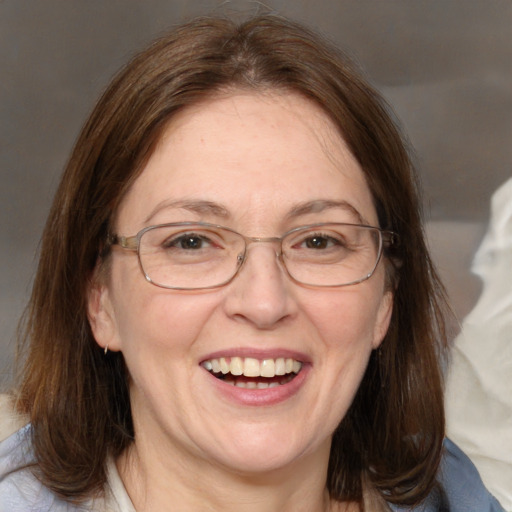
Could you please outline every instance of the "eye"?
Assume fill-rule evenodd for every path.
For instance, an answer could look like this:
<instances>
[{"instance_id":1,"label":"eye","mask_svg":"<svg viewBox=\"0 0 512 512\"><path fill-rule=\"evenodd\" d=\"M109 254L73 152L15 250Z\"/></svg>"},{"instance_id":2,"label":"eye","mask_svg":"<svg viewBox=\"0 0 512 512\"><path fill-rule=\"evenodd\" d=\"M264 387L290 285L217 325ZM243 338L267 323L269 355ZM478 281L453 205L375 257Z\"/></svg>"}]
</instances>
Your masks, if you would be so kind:
<instances>
[{"instance_id":1,"label":"eye","mask_svg":"<svg viewBox=\"0 0 512 512\"><path fill-rule=\"evenodd\" d=\"M299 259L303 261L307 261L319 263L329 263L338 262L348 257L358 250L352 233L349 227L339 226L330 226L322 229L307 229L303 231L297 231L287 240L283 247L287 254L287 258Z\"/></svg>"},{"instance_id":2,"label":"eye","mask_svg":"<svg viewBox=\"0 0 512 512\"><path fill-rule=\"evenodd\" d=\"M316 251L335 250L345 248L348 246L342 234L332 232L330 233L307 233L293 243L293 248L298 249L304 249Z\"/></svg>"},{"instance_id":3,"label":"eye","mask_svg":"<svg viewBox=\"0 0 512 512\"><path fill-rule=\"evenodd\" d=\"M193 233L185 233L178 236L175 236L164 241L163 246L164 248L185 250L186 251L195 251L209 248L215 245L210 237L201 234Z\"/></svg>"},{"instance_id":4,"label":"eye","mask_svg":"<svg viewBox=\"0 0 512 512\"><path fill-rule=\"evenodd\" d=\"M302 245L309 249L326 249L332 247L336 245L340 245L340 241L332 237L324 235L319 234L315 235L309 236L305 238L301 245Z\"/></svg>"}]
</instances>

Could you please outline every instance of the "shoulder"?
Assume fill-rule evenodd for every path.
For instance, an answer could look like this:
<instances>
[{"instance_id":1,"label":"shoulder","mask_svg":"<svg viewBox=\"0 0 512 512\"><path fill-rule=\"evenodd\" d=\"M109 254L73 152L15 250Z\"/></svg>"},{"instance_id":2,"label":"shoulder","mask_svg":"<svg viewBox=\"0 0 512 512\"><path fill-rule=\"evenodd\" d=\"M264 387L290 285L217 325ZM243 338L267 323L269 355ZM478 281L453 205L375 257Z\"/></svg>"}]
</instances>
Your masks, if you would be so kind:
<instances>
[{"instance_id":1,"label":"shoulder","mask_svg":"<svg viewBox=\"0 0 512 512\"><path fill-rule=\"evenodd\" d=\"M32 469L35 464L31 441L31 425L26 424L17 430L11 431L23 424L23 419L15 414L9 400L4 396L0 396L0 512L25 512L29 510L60 512L80 512L93 509L89 507L85 508L73 505L61 499L48 489L34 476Z\"/></svg>"},{"instance_id":2,"label":"shoulder","mask_svg":"<svg viewBox=\"0 0 512 512\"><path fill-rule=\"evenodd\" d=\"M468 512L504 512L504 510L496 499L490 493L485 487L476 468L467 455L465 455L459 447L449 439L446 439L444 445L444 454L439 473L439 480L444 491L446 499L449 504L449 510L455 512L461 511Z\"/></svg>"},{"instance_id":3,"label":"shoulder","mask_svg":"<svg viewBox=\"0 0 512 512\"><path fill-rule=\"evenodd\" d=\"M499 503L489 492L485 487L476 468L468 457L450 440L446 439L444 443L444 452L438 474L438 485L421 505L412 508L391 506L391 510L398 512L412 511L417 512L506 512Z\"/></svg>"},{"instance_id":4,"label":"shoulder","mask_svg":"<svg viewBox=\"0 0 512 512\"><path fill-rule=\"evenodd\" d=\"M14 512L29 510L67 510L65 509L55 508L55 504L51 493L45 492L44 488L33 475L30 469L34 463L30 447L30 428L28 425L14 433L0 443L0 510Z\"/></svg>"},{"instance_id":5,"label":"shoulder","mask_svg":"<svg viewBox=\"0 0 512 512\"><path fill-rule=\"evenodd\" d=\"M0 443L0 511L19 512L30 510L61 512L77 512L81 509L64 502L43 486L31 471L34 461L30 443L30 426L27 425Z\"/></svg>"}]
</instances>

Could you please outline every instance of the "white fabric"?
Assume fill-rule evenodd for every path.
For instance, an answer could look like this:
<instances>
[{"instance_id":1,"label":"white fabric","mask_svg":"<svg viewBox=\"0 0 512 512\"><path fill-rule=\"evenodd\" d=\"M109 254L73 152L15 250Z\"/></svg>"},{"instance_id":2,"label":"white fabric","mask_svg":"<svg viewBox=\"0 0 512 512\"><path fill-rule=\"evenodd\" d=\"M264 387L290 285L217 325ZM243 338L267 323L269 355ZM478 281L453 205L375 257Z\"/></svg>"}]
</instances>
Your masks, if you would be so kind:
<instances>
[{"instance_id":1,"label":"white fabric","mask_svg":"<svg viewBox=\"0 0 512 512\"><path fill-rule=\"evenodd\" d=\"M470 457L477 467L486 486L498 499L507 511L512 511L512 178L496 191L492 198L490 226L475 256L472 271L483 280L483 291L475 307L463 321L461 334L456 338L452 363L447 384L446 404L448 437L454 440Z\"/></svg>"},{"instance_id":2,"label":"white fabric","mask_svg":"<svg viewBox=\"0 0 512 512\"><path fill-rule=\"evenodd\" d=\"M117 470L117 468L113 459L109 459L107 466L108 473L106 497L106 511L119 512L136 512L134 507L128 495L123 483Z\"/></svg>"}]
</instances>

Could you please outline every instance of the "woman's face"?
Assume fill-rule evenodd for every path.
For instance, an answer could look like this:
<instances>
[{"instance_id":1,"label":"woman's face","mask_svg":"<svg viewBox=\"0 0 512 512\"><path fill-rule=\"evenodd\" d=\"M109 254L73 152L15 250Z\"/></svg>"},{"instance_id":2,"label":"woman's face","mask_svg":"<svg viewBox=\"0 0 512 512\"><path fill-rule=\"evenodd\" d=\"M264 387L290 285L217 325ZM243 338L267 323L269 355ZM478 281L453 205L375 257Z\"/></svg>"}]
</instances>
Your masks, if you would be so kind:
<instances>
[{"instance_id":1,"label":"woman's face","mask_svg":"<svg viewBox=\"0 0 512 512\"><path fill-rule=\"evenodd\" d=\"M114 246L109 280L90 292L89 317L98 344L123 353L131 378L131 397L137 445L157 459L195 461L249 473L279 469L312 457L327 458L331 434L350 406L364 373L371 351L379 346L388 326L392 304L391 293L386 290L382 263L370 279L359 284L340 288L317 288L299 285L287 276L272 244L251 244L245 263L235 279L223 287L200 291L181 291L159 288L144 279L135 253ZM326 115L315 105L296 94L257 94L242 92L204 102L175 116L147 165L122 202L114 225L118 234L131 236L147 225L186 221L200 221L223 225L251 237L277 237L295 227L318 222L342 222L378 225L376 213L363 173ZM287 383L261 389L239 387L215 377L206 367L224 359L240 358L244 371L256 362L276 367L285 359L301 362L301 371ZM264 381L265 377L244 380Z\"/></svg>"}]
</instances>

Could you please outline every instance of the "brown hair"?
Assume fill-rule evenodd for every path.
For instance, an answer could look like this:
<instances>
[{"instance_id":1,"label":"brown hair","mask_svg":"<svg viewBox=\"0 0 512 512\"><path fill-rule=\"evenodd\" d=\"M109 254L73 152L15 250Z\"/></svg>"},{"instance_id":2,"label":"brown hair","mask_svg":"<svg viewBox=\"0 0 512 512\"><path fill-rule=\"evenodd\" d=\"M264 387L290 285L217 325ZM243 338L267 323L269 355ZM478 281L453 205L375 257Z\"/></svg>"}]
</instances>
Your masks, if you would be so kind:
<instances>
[{"instance_id":1,"label":"brown hair","mask_svg":"<svg viewBox=\"0 0 512 512\"><path fill-rule=\"evenodd\" d=\"M110 223L125 192L136 179L174 113L219 91L240 88L263 90L279 89L299 92L321 106L333 120L364 172L375 202L381 227L400 233L401 244L385 257L393 263L394 308L390 328L380 349L372 354L365 377L348 413L334 433L327 484L332 499L362 501L363 488L371 488L391 503L411 504L420 501L432 488L441 453L444 430L442 387L439 360L446 348L441 311L444 296L425 246L420 217L420 205L413 170L402 139L383 100L358 74L345 56L304 27L274 16L260 16L238 24L223 18L203 18L181 26L134 58L117 76L97 104L78 139L57 192L43 236L39 266L26 317L24 337L28 353L19 391L18 408L30 415L39 478L52 490L70 499L82 499L100 490L105 481L105 462L107 455L118 456L134 439L125 365L121 353L104 355L93 338L86 315L87 290L106 240Z\"/></svg>"}]
</instances>

